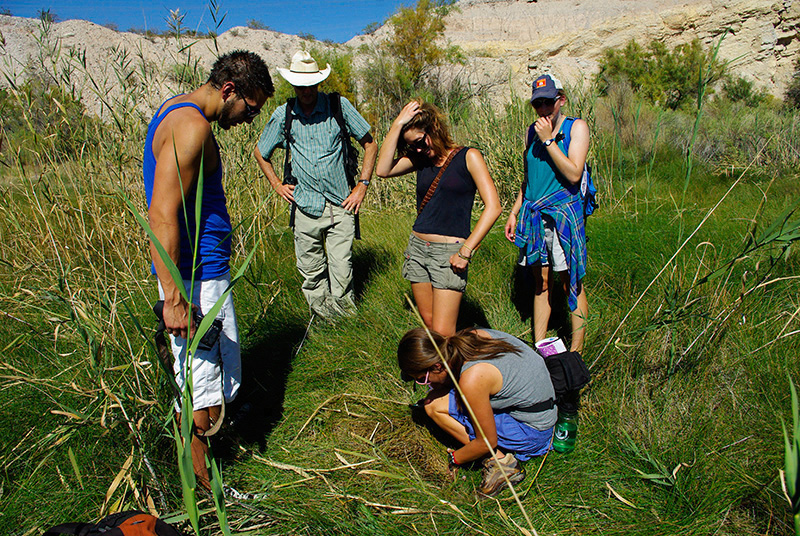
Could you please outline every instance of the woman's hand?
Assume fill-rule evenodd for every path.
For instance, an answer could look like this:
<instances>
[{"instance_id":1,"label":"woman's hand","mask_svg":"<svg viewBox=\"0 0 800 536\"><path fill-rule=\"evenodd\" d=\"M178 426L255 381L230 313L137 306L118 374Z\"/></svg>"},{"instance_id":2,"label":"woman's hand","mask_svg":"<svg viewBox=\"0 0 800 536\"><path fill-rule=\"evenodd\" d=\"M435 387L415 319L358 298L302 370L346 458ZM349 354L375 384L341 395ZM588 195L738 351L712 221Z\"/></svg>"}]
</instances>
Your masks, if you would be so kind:
<instances>
[{"instance_id":1,"label":"woman's hand","mask_svg":"<svg viewBox=\"0 0 800 536\"><path fill-rule=\"evenodd\" d=\"M512 211L510 213L504 228L506 238L513 243L515 240L515 234L517 223L517 215Z\"/></svg>"},{"instance_id":2,"label":"woman's hand","mask_svg":"<svg viewBox=\"0 0 800 536\"><path fill-rule=\"evenodd\" d=\"M469 264L469 259L465 259L458 255L458 253L455 253L451 256L449 261L452 269L455 273L460 273L465 272Z\"/></svg>"},{"instance_id":3,"label":"woman's hand","mask_svg":"<svg viewBox=\"0 0 800 536\"><path fill-rule=\"evenodd\" d=\"M541 117L534 123L534 129L540 141L544 142L549 139L553 138L553 126L551 120L549 116Z\"/></svg>"},{"instance_id":4,"label":"woman's hand","mask_svg":"<svg viewBox=\"0 0 800 536\"><path fill-rule=\"evenodd\" d=\"M411 100L407 105L406 104L398 115L395 121L395 123L402 127L410 122L420 111L420 102Z\"/></svg>"}]
</instances>

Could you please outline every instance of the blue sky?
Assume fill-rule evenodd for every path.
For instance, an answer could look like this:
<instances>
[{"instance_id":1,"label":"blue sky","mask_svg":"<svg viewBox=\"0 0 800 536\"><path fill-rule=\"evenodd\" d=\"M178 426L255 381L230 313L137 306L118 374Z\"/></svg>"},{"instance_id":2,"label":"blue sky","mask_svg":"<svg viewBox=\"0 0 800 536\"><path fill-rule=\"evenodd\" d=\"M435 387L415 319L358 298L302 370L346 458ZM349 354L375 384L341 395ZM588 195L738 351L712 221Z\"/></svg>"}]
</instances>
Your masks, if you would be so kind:
<instances>
[{"instance_id":1,"label":"blue sky","mask_svg":"<svg viewBox=\"0 0 800 536\"><path fill-rule=\"evenodd\" d=\"M228 13L218 33L235 26L244 26L251 18L260 21L274 30L291 34L305 33L314 35L318 39L327 39L337 42L343 42L361 33L365 26L373 22L382 22L397 10L401 4L416 5L416 1L383 0L258 0L246 2L239 0L218 0L220 13ZM153 0L0 0L0 8L10 11L13 16L38 17L39 10L48 9L61 21L71 19L85 19L99 24L114 23L121 30L132 28L162 30L166 28L165 20L169 15L169 10L178 8L187 14L183 23L190 28L204 32L214 28L207 1Z\"/></svg>"}]
</instances>

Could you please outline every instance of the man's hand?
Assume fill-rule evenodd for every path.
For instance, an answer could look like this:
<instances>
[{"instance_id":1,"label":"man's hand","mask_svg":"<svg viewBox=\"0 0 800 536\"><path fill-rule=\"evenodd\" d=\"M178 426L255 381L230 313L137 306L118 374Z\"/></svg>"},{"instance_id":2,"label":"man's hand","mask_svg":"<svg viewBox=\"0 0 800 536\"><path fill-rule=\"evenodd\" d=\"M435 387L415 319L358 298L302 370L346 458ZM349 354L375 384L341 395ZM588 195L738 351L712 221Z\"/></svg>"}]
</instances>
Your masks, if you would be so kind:
<instances>
[{"instance_id":1,"label":"man's hand","mask_svg":"<svg viewBox=\"0 0 800 536\"><path fill-rule=\"evenodd\" d=\"M174 304L165 300L163 308L163 318L166 328L166 333L185 339L189 339L189 325L193 317L193 311L197 310L197 306L193 304L191 306L180 296L177 303ZM194 332L198 326L192 325L192 331Z\"/></svg>"},{"instance_id":2,"label":"man's hand","mask_svg":"<svg viewBox=\"0 0 800 536\"><path fill-rule=\"evenodd\" d=\"M366 193L368 187L364 184L359 182L354 187L351 192L341 205L345 209L354 213L357 215Z\"/></svg>"},{"instance_id":3,"label":"man's hand","mask_svg":"<svg viewBox=\"0 0 800 536\"><path fill-rule=\"evenodd\" d=\"M293 193L295 185L284 184L279 182L278 184L273 186L274 190L284 199L289 203L294 203Z\"/></svg>"}]
</instances>

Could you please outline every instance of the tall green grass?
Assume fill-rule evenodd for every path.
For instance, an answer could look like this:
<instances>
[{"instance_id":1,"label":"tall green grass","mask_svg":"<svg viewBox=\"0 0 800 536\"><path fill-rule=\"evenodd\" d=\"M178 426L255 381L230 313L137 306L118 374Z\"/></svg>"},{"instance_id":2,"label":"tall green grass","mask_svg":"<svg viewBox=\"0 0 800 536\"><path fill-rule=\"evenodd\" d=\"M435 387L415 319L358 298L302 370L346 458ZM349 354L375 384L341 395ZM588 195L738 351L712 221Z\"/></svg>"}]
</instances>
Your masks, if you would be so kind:
<instances>
[{"instance_id":1,"label":"tall green grass","mask_svg":"<svg viewBox=\"0 0 800 536\"><path fill-rule=\"evenodd\" d=\"M628 90L603 98L575 87L567 112L588 117L594 135L590 156L599 179L601 208L588 221L590 327L585 341L595 380L584 394L577 451L527 462L528 477L517 489L538 534L793 534L793 513L783 494L779 471L785 464L781 421L791 422L787 374L798 383L798 280L796 163L800 140L795 117L766 102L753 109L719 99L707 103L694 145L693 172L680 210L693 117L640 103ZM36 143L23 150L2 146L3 176L0 192L0 449L0 532L22 536L66 520L88 520L124 508L148 509L189 529L183 511L180 478L175 460L170 387L159 369L151 342L155 320L149 308L157 293L149 268L147 240L124 201L145 212L140 157L147 113L122 115L75 130L72 153L58 148L57 122L21 124L19 134ZM267 534L520 534L528 525L507 493L492 501L475 500L479 471L463 470L456 482L449 481L444 444L408 406L424 394L400 381L395 362L396 342L417 321L406 303L407 283L399 276L403 250L413 219L412 179L378 180L371 186L362 218L364 237L353 250L358 314L335 325L311 324L299 286L285 204L274 196L252 160L252 149L267 118L259 117L252 128L219 133L231 218L236 224L233 270L255 253L234 294L242 336L245 378L238 401L228 409L234 420L213 445L225 481L241 491L266 493L254 502L227 501L227 517L232 531ZM459 324L488 326L529 338L530 301L524 278L514 268L516 253L496 225L474 260ZM452 119L457 140L482 149L505 204L510 204L521 179L521 153L532 110L513 95L504 109L476 103L471 113ZM199 523L202 534L220 533L212 501L200 498ZM676 256L680 219L690 231L707 219ZM140 73L136 52L109 61ZM136 85L123 94L132 109L144 102ZM23 99L21 83L9 98Z\"/></svg>"}]
</instances>

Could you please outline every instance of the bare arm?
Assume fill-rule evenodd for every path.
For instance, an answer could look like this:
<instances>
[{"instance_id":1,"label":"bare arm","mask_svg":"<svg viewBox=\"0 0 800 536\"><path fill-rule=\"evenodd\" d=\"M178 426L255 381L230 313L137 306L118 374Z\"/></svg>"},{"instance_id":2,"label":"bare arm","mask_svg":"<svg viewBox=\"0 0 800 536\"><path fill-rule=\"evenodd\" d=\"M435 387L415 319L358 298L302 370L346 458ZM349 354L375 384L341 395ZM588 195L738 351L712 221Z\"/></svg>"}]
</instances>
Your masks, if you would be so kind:
<instances>
[{"instance_id":1,"label":"bare arm","mask_svg":"<svg viewBox=\"0 0 800 536\"><path fill-rule=\"evenodd\" d=\"M394 158L395 156L400 136L403 126L409 122L419 111L419 103L416 101L411 101L405 106L392 124L381 147L377 163L376 172L378 176L383 178L400 176L415 170L412 161L407 157Z\"/></svg>"},{"instance_id":2,"label":"bare arm","mask_svg":"<svg viewBox=\"0 0 800 536\"><path fill-rule=\"evenodd\" d=\"M450 263L455 271L463 271L470 261L462 257L470 258L501 214L502 209L497 191L481 153L476 149L469 149L466 156L467 167L476 185L479 194L484 204L484 209L474 228L460 250L461 256L457 254L451 256Z\"/></svg>"},{"instance_id":3,"label":"bare arm","mask_svg":"<svg viewBox=\"0 0 800 536\"><path fill-rule=\"evenodd\" d=\"M283 184L275 171L273 166L270 160L263 158L257 146L254 151L254 156L260 168L270 183L273 189L283 198L290 203L294 201L293 197L294 185Z\"/></svg>"},{"instance_id":4,"label":"bare arm","mask_svg":"<svg viewBox=\"0 0 800 536\"><path fill-rule=\"evenodd\" d=\"M374 170L378 149L378 143L373 139L372 135L368 133L359 142L364 150L364 155L361 172L360 180L364 180L369 181L372 176ZM349 195L342 204L342 207L357 214L368 189L367 185L361 182L357 182Z\"/></svg>"},{"instance_id":5,"label":"bare arm","mask_svg":"<svg viewBox=\"0 0 800 536\"><path fill-rule=\"evenodd\" d=\"M154 176L154 182L150 208L148 213L149 223L156 238L176 265L180 266L180 244L179 211L183 210L183 200L197 182L204 145L211 135L210 123L201 118L180 114L173 117L170 123L161 127L167 129L160 136L160 142L154 148L157 163ZM178 285L183 283L174 281L153 243L150 244L151 255L159 281L165 294L163 316L167 331L172 334L187 338L191 315L191 307L184 298ZM181 121L178 129L177 119Z\"/></svg>"},{"instance_id":6,"label":"bare arm","mask_svg":"<svg viewBox=\"0 0 800 536\"><path fill-rule=\"evenodd\" d=\"M576 119L572 126L569 150L569 155L565 155L556 143L551 143L546 149L558 171L572 184L578 184L581 179L589 147L590 139L588 125L582 119ZM553 138L553 126L550 121L549 117L541 117L534 124L534 129L539 139L543 142Z\"/></svg>"},{"instance_id":7,"label":"bare arm","mask_svg":"<svg viewBox=\"0 0 800 536\"><path fill-rule=\"evenodd\" d=\"M497 433L493 410L490 404L490 398L491 394L498 392L502 386L502 376L497 368L487 363L481 363L473 366L462 374L459 384L467 401L474 412L477 423L470 417L475 429L476 438L454 452L454 456L459 465L479 458L489 453L484 436L494 450L497 446Z\"/></svg>"},{"instance_id":8,"label":"bare arm","mask_svg":"<svg viewBox=\"0 0 800 536\"><path fill-rule=\"evenodd\" d=\"M506 238L513 242L515 238L518 215L522 205L523 199L522 189L521 188L511 209L504 229Z\"/></svg>"}]
</instances>

